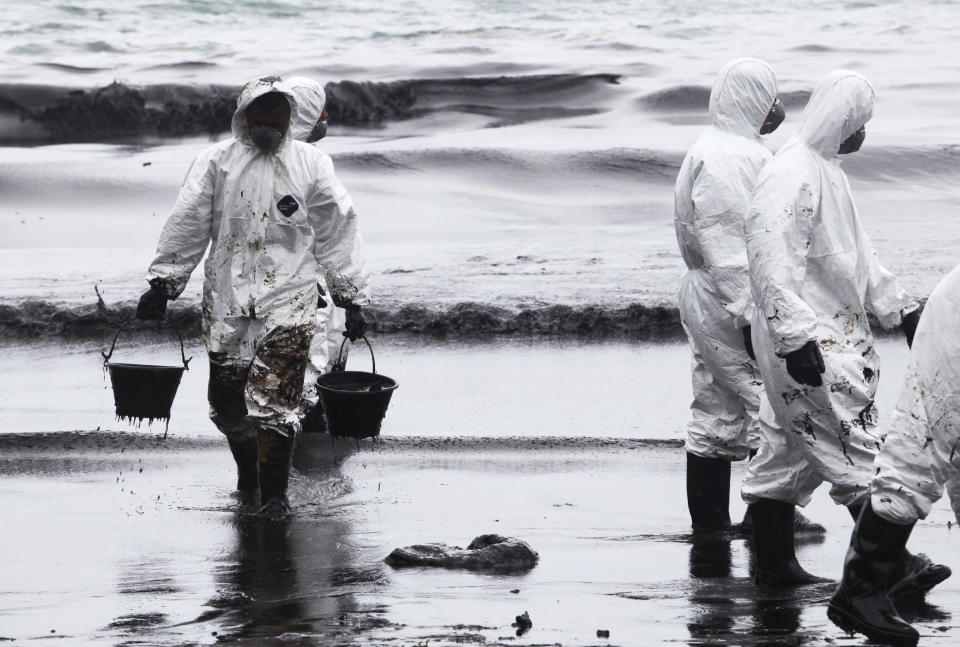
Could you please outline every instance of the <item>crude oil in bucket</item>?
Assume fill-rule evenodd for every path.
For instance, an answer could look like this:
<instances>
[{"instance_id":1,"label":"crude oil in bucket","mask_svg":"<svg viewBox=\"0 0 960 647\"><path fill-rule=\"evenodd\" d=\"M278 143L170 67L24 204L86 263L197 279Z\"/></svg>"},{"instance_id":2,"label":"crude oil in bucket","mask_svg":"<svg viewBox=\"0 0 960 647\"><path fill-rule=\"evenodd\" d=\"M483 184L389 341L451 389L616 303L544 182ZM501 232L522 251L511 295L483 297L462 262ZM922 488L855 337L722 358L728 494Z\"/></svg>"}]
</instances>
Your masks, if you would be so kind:
<instances>
[{"instance_id":1,"label":"crude oil in bucket","mask_svg":"<svg viewBox=\"0 0 960 647\"><path fill-rule=\"evenodd\" d=\"M173 402L184 371L188 369L189 359L185 357L182 336L174 326L180 345L182 366L147 365L110 362L119 335L133 319L121 324L115 335L109 351L103 353L105 366L109 372L114 398L116 417L123 421L141 423L145 418L150 425L155 420L164 420L168 425Z\"/></svg>"},{"instance_id":2,"label":"crude oil in bucket","mask_svg":"<svg viewBox=\"0 0 960 647\"><path fill-rule=\"evenodd\" d=\"M373 372L351 371L334 371L320 376L316 381L319 398L326 415L328 430L333 437L348 437L358 439L370 438L379 436L382 422L394 390L398 389L398 383L389 377L377 374L372 348L364 336L363 339L370 349L373 366Z\"/></svg>"},{"instance_id":3,"label":"crude oil in bucket","mask_svg":"<svg viewBox=\"0 0 960 647\"><path fill-rule=\"evenodd\" d=\"M185 367L143 365L120 363L107 363L114 395L116 416L121 420L130 422L147 419L149 424L156 420L169 420L172 405Z\"/></svg>"}]
</instances>

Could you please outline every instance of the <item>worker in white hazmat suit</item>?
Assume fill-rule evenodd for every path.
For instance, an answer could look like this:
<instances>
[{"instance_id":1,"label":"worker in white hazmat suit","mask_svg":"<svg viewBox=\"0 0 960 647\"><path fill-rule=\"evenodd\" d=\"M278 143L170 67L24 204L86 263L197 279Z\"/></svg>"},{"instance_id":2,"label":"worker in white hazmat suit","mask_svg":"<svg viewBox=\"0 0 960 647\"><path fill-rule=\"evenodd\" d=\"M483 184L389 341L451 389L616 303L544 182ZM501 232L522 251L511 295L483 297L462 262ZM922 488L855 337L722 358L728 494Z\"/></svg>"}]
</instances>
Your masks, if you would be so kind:
<instances>
[{"instance_id":1,"label":"worker in white hazmat suit","mask_svg":"<svg viewBox=\"0 0 960 647\"><path fill-rule=\"evenodd\" d=\"M248 498L259 492L265 515L282 516L290 512L286 492L295 436L300 426L300 410L309 346L316 330L318 297L324 281L323 269L363 264L361 259L349 258L358 247L348 238L356 231L343 224L355 216L351 200L336 178L329 156L293 138L289 125L296 122L298 109L294 95L279 77L264 77L243 86L232 122L233 138L206 149L194 159L160 239L156 257L148 270L150 288L140 299L137 315L145 320L164 317L167 300L178 298L209 245L204 280L202 329L210 360L209 402L211 419L227 437L238 468L238 490ZM366 327L361 308L368 300L367 285L354 285L345 273L334 272L327 288L347 310L347 333L357 338Z\"/></svg>"},{"instance_id":2,"label":"worker in white hazmat suit","mask_svg":"<svg viewBox=\"0 0 960 647\"><path fill-rule=\"evenodd\" d=\"M742 491L753 516L757 584L792 585L821 581L803 570L796 560L792 529L795 504L806 505L813 490L824 480L832 483L831 496L855 514L865 500L880 444L874 402L879 364L867 315L872 313L885 328L901 325L910 343L918 318L918 305L880 263L856 211L847 179L837 157L858 150L873 110L874 90L858 73L840 70L830 73L815 89L802 115L799 130L761 171L745 227L750 275L755 304L753 342L770 405L778 423L760 425L764 439L757 457L750 463ZM903 568L913 568L921 557L907 556Z\"/></svg>"},{"instance_id":3,"label":"worker in white hazmat suit","mask_svg":"<svg viewBox=\"0 0 960 647\"><path fill-rule=\"evenodd\" d=\"M960 473L960 342L957 325L960 320L960 270L959 266L940 282L926 304L914 338L908 367L896 408L887 425L883 443L875 461L875 473L870 483L870 495L863 506L855 527L845 561L842 579L829 605L828 614L831 620L846 630L864 633L874 641L897 645L917 645L918 633L901 618L891 599L905 585L897 580L898 562L915 523L929 514L932 505L941 497L946 484L956 487ZM929 580L936 579L938 572L932 568L915 576ZM949 569L942 565L939 575L949 575Z\"/></svg>"},{"instance_id":4,"label":"worker in white hazmat suit","mask_svg":"<svg viewBox=\"0 0 960 647\"><path fill-rule=\"evenodd\" d=\"M304 411L312 411L317 404L316 379L319 375L329 372L340 356L344 363L349 352L350 342L345 337L345 310L334 302L322 289L318 305L317 331L311 343L304 390ZM285 81L298 102L298 116L291 126L293 137L299 141L314 144L325 137L327 130L326 94L323 86L314 80L304 77L290 77ZM324 274L330 273L332 283L346 279L350 285L365 286L369 284L369 276L364 262L365 255L355 213L351 212L343 224L346 230L341 238L354 246L350 253L331 257L333 261L347 259L347 263L337 267L324 268ZM322 424L322 416L309 416L305 423Z\"/></svg>"},{"instance_id":5,"label":"worker in white hazmat suit","mask_svg":"<svg viewBox=\"0 0 960 647\"><path fill-rule=\"evenodd\" d=\"M709 103L711 122L684 157L675 186L675 232L687 270L681 280L678 297L681 320L692 350L692 384L694 397L686 441L688 506L694 531L718 531L730 527L729 498L731 461L743 460L759 445L758 416L763 390L759 370L752 356L749 333L753 310L743 231L743 224L759 171L772 156L760 137L775 130L786 115L777 97L776 77L768 64L756 59L743 58L730 61L721 69L713 85Z\"/></svg>"}]
</instances>

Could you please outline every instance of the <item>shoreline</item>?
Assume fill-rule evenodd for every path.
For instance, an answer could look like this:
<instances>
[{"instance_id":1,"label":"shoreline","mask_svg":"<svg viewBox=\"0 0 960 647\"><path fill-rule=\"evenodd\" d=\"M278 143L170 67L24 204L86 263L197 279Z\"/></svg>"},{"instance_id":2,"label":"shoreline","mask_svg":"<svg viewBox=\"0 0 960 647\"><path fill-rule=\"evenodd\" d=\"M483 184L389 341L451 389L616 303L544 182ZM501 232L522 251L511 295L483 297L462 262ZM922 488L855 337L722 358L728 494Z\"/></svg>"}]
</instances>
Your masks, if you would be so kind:
<instances>
[{"instance_id":1,"label":"shoreline","mask_svg":"<svg viewBox=\"0 0 960 647\"><path fill-rule=\"evenodd\" d=\"M371 306L364 309L370 332L380 335L411 335L432 338L513 337L629 340L659 342L672 342L685 340L678 308L674 305L649 305L637 303L621 306L596 304L573 306L564 304L544 305L526 308L513 308L474 302L463 302L450 305L399 304L394 306ZM25 299L18 302L0 304L0 344L42 339L49 340L78 341L102 338L113 333L120 324L135 317L136 306L132 303L71 305L36 299ZM201 312L199 303L189 302L182 305L171 305L165 321L177 327L186 339L199 340ZM875 337L899 335L899 328L885 330L872 315L868 315ZM157 326L152 322L133 322L129 330L150 330Z\"/></svg>"}]
</instances>

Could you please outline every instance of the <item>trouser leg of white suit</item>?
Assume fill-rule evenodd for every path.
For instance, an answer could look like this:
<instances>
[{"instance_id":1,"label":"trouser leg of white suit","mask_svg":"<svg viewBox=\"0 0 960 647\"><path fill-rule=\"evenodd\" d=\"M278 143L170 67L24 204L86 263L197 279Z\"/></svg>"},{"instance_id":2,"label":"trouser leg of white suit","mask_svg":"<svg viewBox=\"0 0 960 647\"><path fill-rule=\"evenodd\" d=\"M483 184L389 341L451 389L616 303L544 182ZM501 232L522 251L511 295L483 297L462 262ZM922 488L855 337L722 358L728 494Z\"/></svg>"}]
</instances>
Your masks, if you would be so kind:
<instances>
[{"instance_id":1,"label":"trouser leg of white suit","mask_svg":"<svg viewBox=\"0 0 960 647\"><path fill-rule=\"evenodd\" d=\"M947 481L946 488L954 515L958 523L960 523L960 473Z\"/></svg>"},{"instance_id":2,"label":"trouser leg of white suit","mask_svg":"<svg viewBox=\"0 0 960 647\"><path fill-rule=\"evenodd\" d=\"M256 338L262 326L261 322L242 317L228 319L221 328L230 334L218 334L216 338L216 349L209 349L209 370L208 393L209 417L218 429L232 441L244 442L256 438L256 426L248 416L245 398L246 384L250 366L257 343Z\"/></svg>"},{"instance_id":3,"label":"trouser leg of white suit","mask_svg":"<svg viewBox=\"0 0 960 647\"><path fill-rule=\"evenodd\" d=\"M822 479L804 457L803 449L797 445L802 441L792 434L785 434L776 422L774 412L765 397L762 402L759 418L760 422L761 443L757 455L749 462L747 475L742 485L741 492L743 500L748 503L753 503L762 498L770 499L803 506L807 504L816 488L822 483Z\"/></svg>"},{"instance_id":4,"label":"trouser leg of white suit","mask_svg":"<svg viewBox=\"0 0 960 647\"><path fill-rule=\"evenodd\" d=\"M775 413L777 429L783 440L772 444L770 449L776 454L767 461L752 465L744 489L745 499L772 498L788 503L805 504L802 486L807 481L799 476L788 479L789 469L778 479L769 474L771 467L798 466L797 457L802 457L819 478L832 484L831 495L836 503L849 506L866 495L872 477L874 460L880 445L880 438L876 428L876 413L874 405L874 389L862 373L859 365L842 352L836 353L827 347L822 350L826 367L821 388L798 385L787 373L784 360L774 354L768 340L757 349L769 402ZM796 490L790 494L788 484L792 480L796 485Z\"/></svg>"},{"instance_id":5,"label":"trouser leg of white suit","mask_svg":"<svg viewBox=\"0 0 960 647\"><path fill-rule=\"evenodd\" d=\"M210 417L220 431L233 440L246 440L254 437L258 428L269 429L285 435L296 434L300 425L300 410L310 340L315 330L315 324L293 326L273 325L263 320L238 320L230 323L234 338L226 345L219 339L219 350L210 352L210 379L208 387L208 399L210 406Z\"/></svg>"},{"instance_id":6,"label":"trouser leg of white suit","mask_svg":"<svg viewBox=\"0 0 960 647\"><path fill-rule=\"evenodd\" d=\"M344 337L346 317L346 310L331 304L331 308L327 325L327 353L328 361L323 372L328 372L333 369L333 364L339 359L345 363L351 348L351 342Z\"/></svg>"},{"instance_id":7,"label":"trouser leg of white suit","mask_svg":"<svg viewBox=\"0 0 960 647\"><path fill-rule=\"evenodd\" d=\"M272 328L263 337L254 355L247 381L245 395L248 415L258 427L272 430L288 437L299 432L302 418L301 408L306 370L308 362L310 342L316 330L315 321L307 324L295 326L280 325Z\"/></svg>"},{"instance_id":8,"label":"trouser leg of white suit","mask_svg":"<svg viewBox=\"0 0 960 647\"><path fill-rule=\"evenodd\" d=\"M302 408L304 414L314 407L317 403L318 399L316 388L316 379L321 375L327 372L330 361L329 357L328 324L330 320L330 314L334 306L329 302L326 306L317 310L317 329L310 342L309 351L309 358L305 373L303 401Z\"/></svg>"},{"instance_id":9,"label":"trouser leg of white suit","mask_svg":"<svg viewBox=\"0 0 960 647\"><path fill-rule=\"evenodd\" d=\"M705 458L723 458L731 461L744 459L755 445L751 444L748 435L757 440L758 434L756 412L746 410L738 395L722 385L695 352L692 361L692 382L694 398L690 408L691 417L687 426L686 451Z\"/></svg>"},{"instance_id":10,"label":"trouser leg of white suit","mask_svg":"<svg viewBox=\"0 0 960 647\"><path fill-rule=\"evenodd\" d=\"M691 418L687 426L686 450L699 457L741 460L747 456L750 449L758 448L759 436L758 414L763 388L758 367L746 352L742 331L736 328L733 318L702 283L706 279L692 270L682 280L678 299L682 323L692 350L692 383L694 399L690 408Z\"/></svg>"},{"instance_id":11,"label":"trouser leg of white suit","mask_svg":"<svg viewBox=\"0 0 960 647\"><path fill-rule=\"evenodd\" d=\"M900 400L891 420L881 449L876 458L875 465L876 472L871 483L871 503L875 512L886 520L902 525L910 524L927 516L932 506L942 495L945 484L959 491L958 472L960 457L954 457L954 450L960 443L960 430L948 421L930 425L922 400L922 391L909 373Z\"/></svg>"}]
</instances>

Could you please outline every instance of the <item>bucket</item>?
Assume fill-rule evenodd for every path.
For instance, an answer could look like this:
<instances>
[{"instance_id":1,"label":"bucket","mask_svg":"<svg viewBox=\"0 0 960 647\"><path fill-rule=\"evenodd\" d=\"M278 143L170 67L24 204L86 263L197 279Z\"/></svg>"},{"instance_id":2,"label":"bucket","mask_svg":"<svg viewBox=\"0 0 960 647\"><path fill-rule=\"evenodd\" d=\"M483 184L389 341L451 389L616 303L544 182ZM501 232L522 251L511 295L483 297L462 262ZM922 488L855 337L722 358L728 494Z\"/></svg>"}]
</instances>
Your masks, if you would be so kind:
<instances>
[{"instance_id":1,"label":"bucket","mask_svg":"<svg viewBox=\"0 0 960 647\"><path fill-rule=\"evenodd\" d=\"M109 372L114 397L116 417L121 420L142 422L145 418L150 425L155 420L165 420L168 429L171 408L184 370L188 369L189 359L185 357L182 336L177 328L173 327L180 343L182 366L148 365L110 362L119 335L134 319L121 324L114 337L109 351L103 353L105 366Z\"/></svg>"},{"instance_id":2,"label":"bucket","mask_svg":"<svg viewBox=\"0 0 960 647\"><path fill-rule=\"evenodd\" d=\"M365 336L362 338L370 351L372 363L372 372L336 370L320 376L316 381L318 394L326 415L329 433L334 437L347 437L357 439L371 438L379 436L382 422L387 410L393 391L398 388L398 383L389 377L377 374L374 354L371 346ZM343 343L340 353L342 357Z\"/></svg>"}]
</instances>

